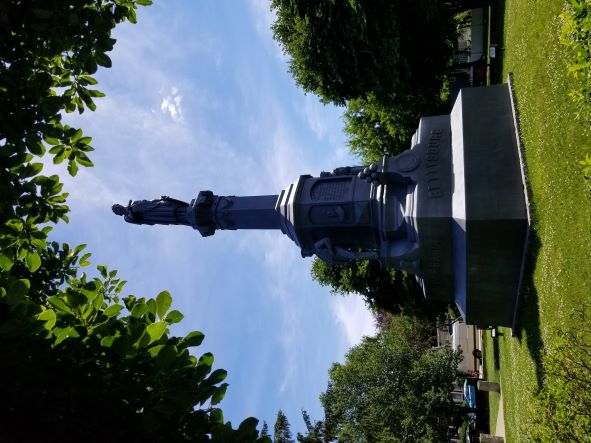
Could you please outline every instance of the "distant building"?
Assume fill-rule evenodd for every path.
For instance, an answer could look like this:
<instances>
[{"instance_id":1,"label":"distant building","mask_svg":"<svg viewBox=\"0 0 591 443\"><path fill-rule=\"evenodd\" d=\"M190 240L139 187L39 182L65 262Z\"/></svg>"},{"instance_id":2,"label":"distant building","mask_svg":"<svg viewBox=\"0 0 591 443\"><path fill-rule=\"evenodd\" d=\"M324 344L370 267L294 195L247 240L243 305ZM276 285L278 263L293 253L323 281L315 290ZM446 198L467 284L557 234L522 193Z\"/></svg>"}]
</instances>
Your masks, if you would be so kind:
<instances>
[{"instance_id":1,"label":"distant building","mask_svg":"<svg viewBox=\"0 0 591 443\"><path fill-rule=\"evenodd\" d=\"M488 15L488 8L477 8L470 11L464 21L464 26L459 29L458 40L454 61L450 75L450 100L453 104L461 88L486 85L487 66L486 53L486 34Z\"/></svg>"}]
</instances>

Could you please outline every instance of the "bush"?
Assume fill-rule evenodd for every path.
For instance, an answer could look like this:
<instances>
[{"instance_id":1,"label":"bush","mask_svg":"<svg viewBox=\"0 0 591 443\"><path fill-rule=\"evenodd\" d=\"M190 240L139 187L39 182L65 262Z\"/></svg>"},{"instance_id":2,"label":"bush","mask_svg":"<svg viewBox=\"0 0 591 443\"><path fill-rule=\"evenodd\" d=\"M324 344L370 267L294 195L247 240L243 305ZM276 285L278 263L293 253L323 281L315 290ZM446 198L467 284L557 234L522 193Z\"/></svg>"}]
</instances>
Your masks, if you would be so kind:
<instances>
[{"instance_id":1,"label":"bush","mask_svg":"<svg viewBox=\"0 0 591 443\"><path fill-rule=\"evenodd\" d=\"M577 116L582 117L587 119L591 117L591 0L569 0L566 8L560 16L564 23L561 32L561 42L571 49L573 59L568 71L572 75L577 79L577 88L571 91L569 95L572 97L577 107Z\"/></svg>"},{"instance_id":2,"label":"bush","mask_svg":"<svg viewBox=\"0 0 591 443\"><path fill-rule=\"evenodd\" d=\"M212 371L213 355L207 352L197 358L190 354L189 349L201 345L204 335L196 330L183 337L169 336L169 326L184 319L178 310L170 310L172 299L167 291L162 292L154 299L138 299L133 296L119 297L125 282L117 278L116 272L99 265L100 276L90 279L84 274L68 278L67 285L54 295L33 294L29 279L19 279L6 286L0 285L0 352L3 361L0 367L0 391L1 441L152 441L156 442L193 441L254 441L258 438L256 418L246 419L236 431L224 420L222 411L217 406L224 396L228 385L224 382L226 371L219 369ZM78 259L76 252L73 266L86 264L87 254ZM35 299L46 299L41 304Z\"/></svg>"},{"instance_id":3,"label":"bush","mask_svg":"<svg viewBox=\"0 0 591 443\"><path fill-rule=\"evenodd\" d=\"M575 442L589 441L591 433L591 329L589 321L583 306L575 314L579 324L577 330L556 330L557 339L546 354L543 361L544 377L544 384L533 406L533 413L535 426L530 432L530 436L533 441L546 442L564 441Z\"/></svg>"}]
</instances>

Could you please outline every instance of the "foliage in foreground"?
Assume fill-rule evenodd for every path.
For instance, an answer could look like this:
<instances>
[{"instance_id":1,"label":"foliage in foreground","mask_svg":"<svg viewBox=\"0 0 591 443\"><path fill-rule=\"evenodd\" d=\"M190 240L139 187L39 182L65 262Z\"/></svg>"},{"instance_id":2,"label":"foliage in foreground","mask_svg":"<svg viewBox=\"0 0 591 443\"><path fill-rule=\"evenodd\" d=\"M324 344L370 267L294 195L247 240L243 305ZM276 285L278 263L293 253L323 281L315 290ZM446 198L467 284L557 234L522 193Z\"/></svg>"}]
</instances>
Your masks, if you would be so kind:
<instances>
[{"instance_id":1,"label":"foliage in foreground","mask_svg":"<svg viewBox=\"0 0 591 443\"><path fill-rule=\"evenodd\" d=\"M571 61L568 71L577 81L577 88L573 89L569 93L576 107L576 116L588 125L591 120L591 0L569 0L565 9L560 16L564 24L561 29L560 41L570 49ZM584 158L579 161L583 177L591 185L591 157L587 153Z\"/></svg>"},{"instance_id":2,"label":"foliage in foreground","mask_svg":"<svg viewBox=\"0 0 591 443\"><path fill-rule=\"evenodd\" d=\"M569 67L569 73L577 79L578 84L578 88L571 91L570 94L574 101L577 108L577 115L587 120L591 117L591 1L587 0L568 0L566 8L560 16L564 23L561 32L561 42L571 50L572 57L572 61Z\"/></svg>"},{"instance_id":3,"label":"foliage in foreground","mask_svg":"<svg viewBox=\"0 0 591 443\"><path fill-rule=\"evenodd\" d=\"M169 336L169 326L182 320L182 313L170 309L172 299L166 291L149 300L120 296L125 282L101 265L95 279L79 271L90 264L83 245L74 248L47 241L53 224L68 220L68 208L59 175L42 176L43 163L37 161L49 151L55 164L67 162L67 171L74 176L80 167L93 166L87 154L93 150L82 130L62 124L62 113L96 109L93 99L104 94L88 87L98 83L92 76L99 66L110 67L112 62L106 53L113 49L112 28L125 20L135 23L137 5L150 5L150 0L67 0L56 2L1 1L0 14L0 188L3 194L0 203L0 371L0 441L254 441L258 439L257 420L249 417L235 430L217 406L226 393L225 370L212 370L213 356L206 352L197 360L188 350L202 342L203 334L196 331L184 337Z\"/></svg>"},{"instance_id":4,"label":"foliage in foreground","mask_svg":"<svg viewBox=\"0 0 591 443\"><path fill-rule=\"evenodd\" d=\"M326 392L321 395L321 402L325 411L325 431L327 437L343 442L364 441L402 441L406 442L429 441L446 441L448 429L457 410L450 395L457 377L456 370L462 356L448 348L435 351L429 347L427 337L429 329L422 323L409 317L398 317L388 330L379 333L374 337L366 337L361 343L350 350L344 364L335 363L329 373L329 384Z\"/></svg>"},{"instance_id":5,"label":"foliage in foreground","mask_svg":"<svg viewBox=\"0 0 591 443\"><path fill-rule=\"evenodd\" d=\"M588 441L591 434L591 329L588 315L584 308L578 308L573 317L578 325L576 329L565 330L559 329L555 331L556 340L543 359L543 365L545 373L543 388L534 402L533 413L535 424L530 436L534 441L545 442L563 441L576 442Z\"/></svg>"},{"instance_id":6,"label":"foliage in foreground","mask_svg":"<svg viewBox=\"0 0 591 443\"><path fill-rule=\"evenodd\" d=\"M205 353L198 359L189 353L189 349L200 345L205 336L196 330L183 337L169 336L169 326L182 320L183 316L178 310L170 310L172 299L166 290L153 299L137 299L132 296L120 298L124 282L116 278L116 272L99 265L100 277L90 279L84 274L68 280L64 288L41 304L33 301L29 280L18 279L8 288L0 287L0 352L4 358L0 370L0 380L11 380L0 388L3 400L0 409L3 423L0 435L3 440L72 438L87 441L251 441L257 440L256 419L246 419L235 432L229 423L224 423L222 410L215 406L223 399L228 385L223 382L227 372L219 368L212 372L213 354ZM37 431L31 431L26 425L35 422Z\"/></svg>"}]
</instances>

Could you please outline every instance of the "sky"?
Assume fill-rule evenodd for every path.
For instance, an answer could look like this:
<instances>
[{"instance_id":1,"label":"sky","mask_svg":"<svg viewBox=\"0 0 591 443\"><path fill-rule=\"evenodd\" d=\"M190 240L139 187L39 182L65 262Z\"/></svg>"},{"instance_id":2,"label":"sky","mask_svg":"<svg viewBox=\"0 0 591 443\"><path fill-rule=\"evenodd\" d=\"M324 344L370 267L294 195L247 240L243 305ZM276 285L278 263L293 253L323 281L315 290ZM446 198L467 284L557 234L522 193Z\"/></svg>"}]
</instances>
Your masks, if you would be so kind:
<instances>
[{"instance_id":1,"label":"sky","mask_svg":"<svg viewBox=\"0 0 591 443\"><path fill-rule=\"evenodd\" d=\"M215 367L228 370L228 392L221 404L225 418L236 426L249 415L267 421L271 430L278 410L284 410L294 431L304 431L301 410L306 409L315 420L324 418L318 397L326 389L331 363L343 361L347 350L364 336L376 333L373 321L360 296L337 297L310 277L311 258L302 259L298 247L278 231L217 231L213 237L202 238L198 232L186 226L140 226L127 224L111 212L111 204L167 196L190 202L202 190L211 190L218 195L277 194L300 176L358 163L349 155L342 129L341 109L321 104L316 96L303 94L288 73L288 61L269 31L273 18L267 0L221 1L161 0L138 11L138 24L122 24L113 32L117 42L110 55L114 65L95 74L105 98L96 99L97 111L67 116L65 121L93 137L92 168L82 168L76 177L70 179L62 166L46 165L45 173L60 172L69 193L70 223L58 225L52 234L52 240L87 244L94 265L104 264L128 281L125 293L154 298L162 289L171 291L174 307L186 316L171 332L180 336L197 329L206 335L203 345L193 349L196 355L211 351L215 357Z\"/></svg>"}]
</instances>

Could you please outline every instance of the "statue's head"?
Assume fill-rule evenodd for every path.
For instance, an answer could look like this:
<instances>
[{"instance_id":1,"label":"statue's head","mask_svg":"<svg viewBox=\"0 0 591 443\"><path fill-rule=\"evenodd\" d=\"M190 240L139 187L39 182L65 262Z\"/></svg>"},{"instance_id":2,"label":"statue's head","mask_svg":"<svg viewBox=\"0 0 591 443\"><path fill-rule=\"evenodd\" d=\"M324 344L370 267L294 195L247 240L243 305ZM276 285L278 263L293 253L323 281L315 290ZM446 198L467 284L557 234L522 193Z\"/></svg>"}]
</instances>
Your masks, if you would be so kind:
<instances>
[{"instance_id":1,"label":"statue's head","mask_svg":"<svg viewBox=\"0 0 591 443\"><path fill-rule=\"evenodd\" d=\"M112 211L117 215L122 216L126 214L126 208L123 206L119 204L114 204L112 207Z\"/></svg>"}]
</instances>

